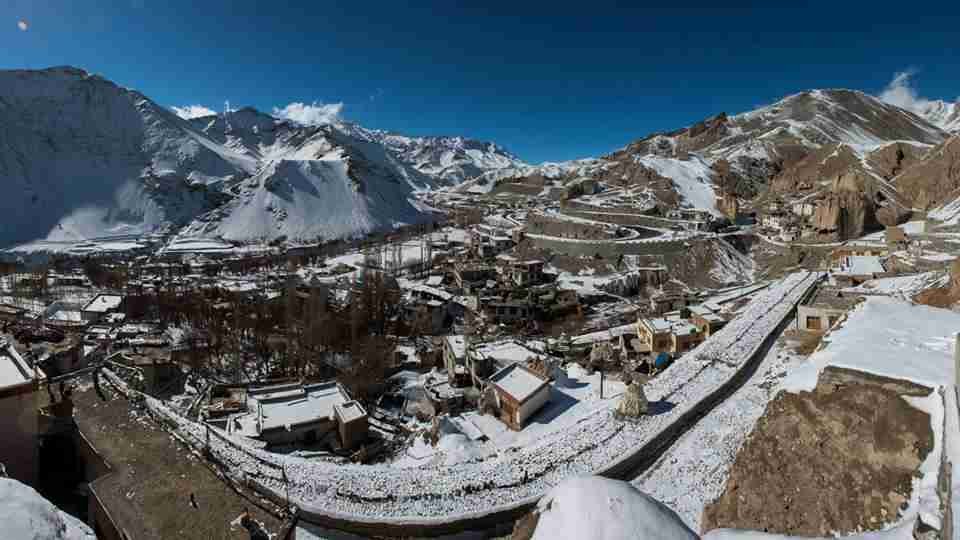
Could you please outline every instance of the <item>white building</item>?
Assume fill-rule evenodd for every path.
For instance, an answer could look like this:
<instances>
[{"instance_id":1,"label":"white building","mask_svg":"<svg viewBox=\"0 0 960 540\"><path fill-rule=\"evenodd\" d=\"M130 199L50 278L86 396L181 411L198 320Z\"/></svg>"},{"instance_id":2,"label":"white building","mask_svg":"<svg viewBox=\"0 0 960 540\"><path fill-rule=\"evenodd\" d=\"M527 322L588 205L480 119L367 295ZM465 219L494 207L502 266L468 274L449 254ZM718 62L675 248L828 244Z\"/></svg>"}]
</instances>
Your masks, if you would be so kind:
<instances>
[{"instance_id":1,"label":"white building","mask_svg":"<svg viewBox=\"0 0 960 540\"><path fill-rule=\"evenodd\" d=\"M521 430L528 419L541 409L550 399L550 386L548 381L525 367L518 362L507 366L495 373L488 380L494 389L500 419L513 430Z\"/></svg>"},{"instance_id":2,"label":"white building","mask_svg":"<svg viewBox=\"0 0 960 540\"><path fill-rule=\"evenodd\" d=\"M349 447L366 436L366 413L358 403L352 399L344 388L335 381L313 384L285 384L249 389L247 393L247 411L229 418L228 432L258 439L273 445L297 443L317 443L336 429L342 436L347 433L346 440L341 441L344 447ZM355 428L362 424L362 435Z\"/></svg>"}]
</instances>

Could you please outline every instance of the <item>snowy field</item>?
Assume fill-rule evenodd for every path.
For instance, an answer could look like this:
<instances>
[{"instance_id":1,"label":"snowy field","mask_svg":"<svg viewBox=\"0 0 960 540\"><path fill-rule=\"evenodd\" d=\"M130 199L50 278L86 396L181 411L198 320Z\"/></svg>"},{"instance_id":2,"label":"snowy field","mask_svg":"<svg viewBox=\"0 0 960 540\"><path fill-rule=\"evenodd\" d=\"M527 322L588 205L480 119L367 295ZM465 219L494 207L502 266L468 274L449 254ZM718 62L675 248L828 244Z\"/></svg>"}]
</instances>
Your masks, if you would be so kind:
<instances>
[{"instance_id":1,"label":"snowy field","mask_svg":"<svg viewBox=\"0 0 960 540\"><path fill-rule=\"evenodd\" d=\"M791 391L812 390L815 386L820 373L827 365L856 370L909 381L933 388L954 382L954 334L960 330L960 314L947 310L909 303L902 300L880 296L871 296L852 310L843 324L828 335L829 345L813 355L810 362L791 373L784 385Z\"/></svg>"},{"instance_id":2,"label":"snowy field","mask_svg":"<svg viewBox=\"0 0 960 540\"><path fill-rule=\"evenodd\" d=\"M904 398L911 405L929 414L934 438L934 446L921 465L919 477L914 478L909 506L903 513L900 523L909 522L918 518L935 529L941 526L940 500L937 491L938 473L942 454L945 450L951 462L960 463L960 446L944 446L946 402L956 411L950 397L955 397L956 376L953 358L956 332L960 329L960 314L947 310L912 304L896 298L873 296L855 308L838 328L834 328L825 338L827 345L813 354L809 361L791 372L783 383L783 388L792 392L813 390L823 369L828 366L850 369L913 382L935 389L929 396ZM948 431L946 436L956 444L957 434Z\"/></svg>"}]
</instances>

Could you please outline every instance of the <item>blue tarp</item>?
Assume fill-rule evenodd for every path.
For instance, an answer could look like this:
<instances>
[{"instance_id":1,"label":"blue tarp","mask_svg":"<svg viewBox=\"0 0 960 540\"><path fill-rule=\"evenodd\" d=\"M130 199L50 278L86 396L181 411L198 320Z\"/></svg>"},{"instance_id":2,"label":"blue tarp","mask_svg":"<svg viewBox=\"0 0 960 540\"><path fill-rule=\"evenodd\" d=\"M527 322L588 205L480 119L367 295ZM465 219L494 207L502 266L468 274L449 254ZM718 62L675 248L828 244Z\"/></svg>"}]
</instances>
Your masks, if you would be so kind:
<instances>
[{"instance_id":1,"label":"blue tarp","mask_svg":"<svg viewBox=\"0 0 960 540\"><path fill-rule=\"evenodd\" d=\"M658 368L664 367L668 364L670 359L669 355L665 352L660 352L656 358L654 364L655 367Z\"/></svg>"}]
</instances>

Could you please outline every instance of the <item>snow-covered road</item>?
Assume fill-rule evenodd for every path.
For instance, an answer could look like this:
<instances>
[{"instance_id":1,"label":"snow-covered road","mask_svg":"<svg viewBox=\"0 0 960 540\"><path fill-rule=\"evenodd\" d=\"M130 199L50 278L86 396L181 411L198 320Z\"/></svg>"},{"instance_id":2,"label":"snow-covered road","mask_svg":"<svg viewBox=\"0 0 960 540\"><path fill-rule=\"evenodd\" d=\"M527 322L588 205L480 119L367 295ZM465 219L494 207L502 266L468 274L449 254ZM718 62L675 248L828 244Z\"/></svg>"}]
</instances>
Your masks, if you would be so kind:
<instances>
[{"instance_id":1,"label":"snow-covered road","mask_svg":"<svg viewBox=\"0 0 960 540\"><path fill-rule=\"evenodd\" d=\"M740 448L779 386L777 382L785 375L787 369L802 358L776 342L765 355L756 372L743 386L701 420L675 443L652 467L631 482L634 486L665 504L677 513L690 528L696 531L700 530L702 511L706 505L720 495L725 485L729 470Z\"/></svg>"},{"instance_id":2,"label":"snow-covered road","mask_svg":"<svg viewBox=\"0 0 960 540\"><path fill-rule=\"evenodd\" d=\"M455 464L402 469L384 465L342 465L292 456L277 455L254 448L246 440L221 434L210 439L210 453L226 466L231 475L285 497L298 506L304 519L361 530L367 525L400 533L408 526L412 531L434 526L449 530L452 523L479 520L508 513L533 504L544 492L568 476L610 471L626 471L635 466L636 456L653 451L666 440L683 432L704 406L711 407L736 378L749 371L751 361L774 330L790 315L796 304L822 278L822 274L802 272L788 276L757 295L733 321L644 387L655 412L635 422L619 420L612 415L613 403L581 419L578 423L546 434L523 448L508 448L493 456ZM182 417L160 401L148 397L146 404L186 439L202 446L208 428Z\"/></svg>"}]
</instances>

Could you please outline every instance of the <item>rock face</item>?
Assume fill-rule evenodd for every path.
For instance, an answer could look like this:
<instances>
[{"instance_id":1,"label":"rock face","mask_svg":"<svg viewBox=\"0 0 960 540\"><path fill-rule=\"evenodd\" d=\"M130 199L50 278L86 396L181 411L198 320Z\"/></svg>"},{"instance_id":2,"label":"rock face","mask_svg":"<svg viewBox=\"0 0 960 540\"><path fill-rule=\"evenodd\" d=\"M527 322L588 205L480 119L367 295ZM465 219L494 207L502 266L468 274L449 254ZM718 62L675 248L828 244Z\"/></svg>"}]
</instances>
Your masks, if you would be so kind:
<instances>
[{"instance_id":1,"label":"rock face","mask_svg":"<svg viewBox=\"0 0 960 540\"><path fill-rule=\"evenodd\" d=\"M814 226L820 235L826 238L842 240L863 236L864 231L879 228L876 212L877 208L872 195L875 191L872 179L858 172L849 171L835 178L829 192L817 205L814 216Z\"/></svg>"},{"instance_id":2,"label":"rock face","mask_svg":"<svg viewBox=\"0 0 960 540\"><path fill-rule=\"evenodd\" d=\"M960 194L960 135L957 135L929 151L924 159L906 168L894 181L897 188L919 208L930 209L955 200Z\"/></svg>"}]
</instances>

